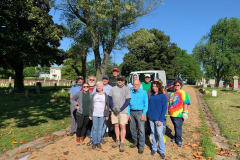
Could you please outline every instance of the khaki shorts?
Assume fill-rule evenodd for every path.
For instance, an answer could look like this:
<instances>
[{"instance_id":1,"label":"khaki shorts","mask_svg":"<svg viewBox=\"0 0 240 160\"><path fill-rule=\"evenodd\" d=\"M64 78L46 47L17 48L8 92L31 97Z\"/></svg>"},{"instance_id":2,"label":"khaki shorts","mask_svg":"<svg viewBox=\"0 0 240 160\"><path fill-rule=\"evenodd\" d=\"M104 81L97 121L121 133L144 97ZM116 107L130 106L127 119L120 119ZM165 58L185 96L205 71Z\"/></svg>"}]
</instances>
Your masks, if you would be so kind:
<instances>
[{"instance_id":1,"label":"khaki shorts","mask_svg":"<svg viewBox=\"0 0 240 160\"><path fill-rule=\"evenodd\" d=\"M111 120L112 124L114 124L118 123L123 125L128 124L128 115L124 113L121 113L117 115L113 113L115 112L112 112L111 116Z\"/></svg>"}]
</instances>

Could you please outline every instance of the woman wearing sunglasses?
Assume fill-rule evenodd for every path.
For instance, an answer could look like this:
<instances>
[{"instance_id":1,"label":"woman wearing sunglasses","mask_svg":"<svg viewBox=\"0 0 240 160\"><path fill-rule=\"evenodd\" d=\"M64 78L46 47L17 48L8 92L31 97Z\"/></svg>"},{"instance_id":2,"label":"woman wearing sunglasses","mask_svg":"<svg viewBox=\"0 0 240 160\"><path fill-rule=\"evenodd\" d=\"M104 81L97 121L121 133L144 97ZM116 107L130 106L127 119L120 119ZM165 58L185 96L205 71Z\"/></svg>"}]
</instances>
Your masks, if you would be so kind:
<instances>
[{"instance_id":1,"label":"woman wearing sunglasses","mask_svg":"<svg viewBox=\"0 0 240 160\"><path fill-rule=\"evenodd\" d=\"M104 92L103 91L103 83L102 81L98 81L97 84L97 91L99 92L96 92L92 95L89 112L89 119L92 120L93 124L92 133L92 139L93 143L92 148L93 149L97 148L95 147L102 148L100 144L100 143L102 139L102 135L103 127L105 120L107 121L109 117L109 100L108 95Z\"/></svg>"},{"instance_id":2,"label":"woman wearing sunglasses","mask_svg":"<svg viewBox=\"0 0 240 160\"><path fill-rule=\"evenodd\" d=\"M160 154L160 158L163 159L165 158L165 146L163 136L163 124L165 116L167 109L167 98L163 92L163 88L161 83L158 82L160 81L153 81L151 84L151 95L149 99L148 116L150 124L150 127L152 132L151 137L152 135L152 148L151 155L155 155L157 148ZM157 146L157 141L159 145L159 147L157 147Z\"/></svg>"},{"instance_id":3,"label":"woman wearing sunglasses","mask_svg":"<svg viewBox=\"0 0 240 160\"><path fill-rule=\"evenodd\" d=\"M169 94L170 100L168 109L172 123L173 123L175 131L175 135L173 139L171 141L177 143L178 147L182 147L182 129L183 121L187 119L188 117L188 105L190 105L190 101L189 97L187 93L180 88L182 88L182 84L181 81L177 80L175 80L173 84L175 88L175 91L174 91Z\"/></svg>"},{"instance_id":4,"label":"woman wearing sunglasses","mask_svg":"<svg viewBox=\"0 0 240 160\"><path fill-rule=\"evenodd\" d=\"M76 134L77 132L76 144L79 145L80 145L80 141L84 146L84 135L86 131L86 129L89 119L89 111L91 96L92 96L90 92L89 91L89 84L87 83L83 83L83 91L77 92L71 99L71 103L77 110L76 116L77 120L77 129Z\"/></svg>"}]
</instances>

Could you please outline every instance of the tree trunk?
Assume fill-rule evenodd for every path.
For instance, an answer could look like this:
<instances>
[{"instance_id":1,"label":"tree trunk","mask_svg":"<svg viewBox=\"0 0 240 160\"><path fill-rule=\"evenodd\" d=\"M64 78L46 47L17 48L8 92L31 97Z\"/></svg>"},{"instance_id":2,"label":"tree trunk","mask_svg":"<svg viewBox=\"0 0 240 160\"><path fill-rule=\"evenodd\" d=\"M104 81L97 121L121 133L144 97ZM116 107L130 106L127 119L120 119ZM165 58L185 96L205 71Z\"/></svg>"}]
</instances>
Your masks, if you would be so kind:
<instances>
[{"instance_id":1,"label":"tree trunk","mask_svg":"<svg viewBox=\"0 0 240 160\"><path fill-rule=\"evenodd\" d=\"M102 79L102 78L105 74L105 73L107 66L109 58L110 53L106 53L105 51L104 56L104 58L102 63L98 68L96 65L96 75L97 81Z\"/></svg>"},{"instance_id":2,"label":"tree trunk","mask_svg":"<svg viewBox=\"0 0 240 160\"><path fill-rule=\"evenodd\" d=\"M19 64L21 65L16 65L16 67L14 71L13 71L15 75L14 82L14 89L16 92L20 91L24 91L23 76L23 64Z\"/></svg>"},{"instance_id":3,"label":"tree trunk","mask_svg":"<svg viewBox=\"0 0 240 160\"><path fill-rule=\"evenodd\" d=\"M82 65L82 76L86 79L87 78L86 75L86 64L88 49L90 47L86 47L84 54L83 53L81 57Z\"/></svg>"}]
</instances>

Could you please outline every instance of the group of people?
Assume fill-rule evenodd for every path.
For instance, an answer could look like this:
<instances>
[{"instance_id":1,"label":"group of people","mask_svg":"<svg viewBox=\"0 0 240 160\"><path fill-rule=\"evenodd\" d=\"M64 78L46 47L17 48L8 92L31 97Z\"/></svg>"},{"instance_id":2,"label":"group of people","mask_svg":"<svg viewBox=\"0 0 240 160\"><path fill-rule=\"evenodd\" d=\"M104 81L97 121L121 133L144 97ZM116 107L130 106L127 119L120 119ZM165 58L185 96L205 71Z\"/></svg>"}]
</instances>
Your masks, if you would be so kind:
<instances>
[{"instance_id":1,"label":"group of people","mask_svg":"<svg viewBox=\"0 0 240 160\"><path fill-rule=\"evenodd\" d=\"M130 129L133 141L131 148L135 148L138 147L138 153L142 154L144 152L145 142L145 132L152 137L152 147L151 154L154 155L158 151L162 159L165 158L165 145L163 137L166 131L166 113L169 112L175 131L175 135L172 141L176 143L180 148L182 145L182 129L183 121L188 118L188 107L190 104L190 100L188 94L180 88L182 88L181 81L176 80L174 83L175 91L168 94L165 88L164 89L160 80L156 79L152 82L150 74L145 74L145 82L140 82L138 74L134 73L132 76L132 82L125 86L124 83L124 77L119 75L119 68L113 68L113 77L109 78L107 75L103 76L102 80L95 83L96 79L94 76L90 76L87 84L82 76L78 76L78 83L71 88L70 92L71 105L70 109L72 118L71 137L76 131L76 145L84 144L84 138L86 134L90 136L91 140L87 144L88 146L92 145L92 149L101 148L101 144L107 143L105 142L104 137L108 136L108 133L111 129L111 124L114 126L116 141L111 147L115 148L119 147L120 152L124 152L124 142L127 128L126 125L130 124Z\"/></svg>"}]
</instances>

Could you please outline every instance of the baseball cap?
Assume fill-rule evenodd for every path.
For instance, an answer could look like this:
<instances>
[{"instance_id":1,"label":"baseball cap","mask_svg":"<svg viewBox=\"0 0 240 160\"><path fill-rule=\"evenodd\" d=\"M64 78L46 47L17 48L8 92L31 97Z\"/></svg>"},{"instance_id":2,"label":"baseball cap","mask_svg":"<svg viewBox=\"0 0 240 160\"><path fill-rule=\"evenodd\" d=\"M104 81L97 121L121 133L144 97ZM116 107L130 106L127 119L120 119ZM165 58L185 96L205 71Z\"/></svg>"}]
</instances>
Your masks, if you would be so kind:
<instances>
[{"instance_id":1,"label":"baseball cap","mask_svg":"<svg viewBox=\"0 0 240 160\"><path fill-rule=\"evenodd\" d=\"M150 74L145 74L145 77L151 77Z\"/></svg>"},{"instance_id":2,"label":"baseball cap","mask_svg":"<svg viewBox=\"0 0 240 160\"><path fill-rule=\"evenodd\" d=\"M120 79L124 80L124 77L123 76L119 76L117 79L119 80Z\"/></svg>"},{"instance_id":3,"label":"baseball cap","mask_svg":"<svg viewBox=\"0 0 240 160\"><path fill-rule=\"evenodd\" d=\"M84 80L83 76L78 76L77 80L78 79L80 79Z\"/></svg>"},{"instance_id":4,"label":"baseball cap","mask_svg":"<svg viewBox=\"0 0 240 160\"><path fill-rule=\"evenodd\" d=\"M113 71L115 71L119 72L119 69L117 68L113 68Z\"/></svg>"},{"instance_id":5,"label":"baseball cap","mask_svg":"<svg viewBox=\"0 0 240 160\"><path fill-rule=\"evenodd\" d=\"M104 75L102 79L108 79L109 81L109 76L105 75Z\"/></svg>"}]
</instances>

